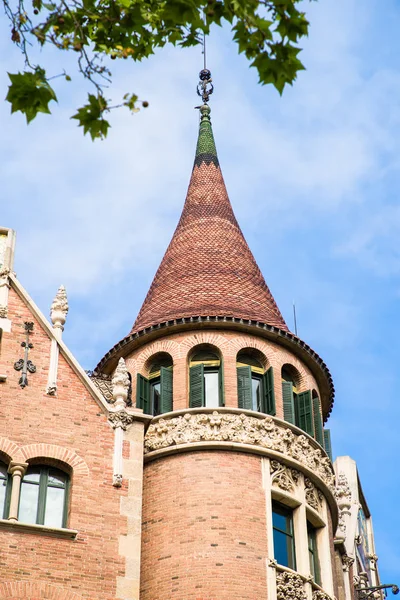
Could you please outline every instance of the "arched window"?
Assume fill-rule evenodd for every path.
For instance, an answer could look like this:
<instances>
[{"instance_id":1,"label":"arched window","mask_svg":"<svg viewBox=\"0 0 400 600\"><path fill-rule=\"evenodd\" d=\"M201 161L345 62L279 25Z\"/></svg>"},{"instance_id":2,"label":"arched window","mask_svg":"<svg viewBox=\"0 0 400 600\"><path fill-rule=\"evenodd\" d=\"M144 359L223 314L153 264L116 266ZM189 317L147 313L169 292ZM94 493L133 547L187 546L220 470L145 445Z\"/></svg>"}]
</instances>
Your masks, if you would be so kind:
<instances>
[{"instance_id":1,"label":"arched window","mask_svg":"<svg viewBox=\"0 0 400 600\"><path fill-rule=\"evenodd\" d=\"M143 409L144 413L156 416L173 410L173 365L171 356L166 353L159 353L152 358L148 363L148 376L147 378L140 374L137 375L137 390L136 407Z\"/></svg>"},{"instance_id":2,"label":"arched window","mask_svg":"<svg viewBox=\"0 0 400 600\"><path fill-rule=\"evenodd\" d=\"M273 370L270 368L266 371L263 364L263 357L258 351L251 349L240 351L237 357L238 404L239 408L257 411L272 415L276 415L274 388Z\"/></svg>"},{"instance_id":3,"label":"arched window","mask_svg":"<svg viewBox=\"0 0 400 600\"><path fill-rule=\"evenodd\" d=\"M213 348L207 347L203 347L195 350L190 362L189 377L189 403L191 408L201 407L216 408L223 405L223 376L221 360L218 354Z\"/></svg>"},{"instance_id":4,"label":"arched window","mask_svg":"<svg viewBox=\"0 0 400 600\"><path fill-rule=\"evenodd\" d=\"M10 500L12 478L9 476L7 467L4 463L0 462L0 518L4 519L8 517L9 504Z\"/></svg>"},{"instance_id":5,"label":"arched window","mask_svg":"<svg viewBox=\"0 0 400 600\"><path fill-rule=\"evenodd\" d=\"M21 487L18 518L20 522L45 525L51 527L57 527L61 528L66 526L67 518L67 511L69 480L69 476L64 471L47 466L33 466L28 469L22 480Z\"/></svg>"}]
</instances>

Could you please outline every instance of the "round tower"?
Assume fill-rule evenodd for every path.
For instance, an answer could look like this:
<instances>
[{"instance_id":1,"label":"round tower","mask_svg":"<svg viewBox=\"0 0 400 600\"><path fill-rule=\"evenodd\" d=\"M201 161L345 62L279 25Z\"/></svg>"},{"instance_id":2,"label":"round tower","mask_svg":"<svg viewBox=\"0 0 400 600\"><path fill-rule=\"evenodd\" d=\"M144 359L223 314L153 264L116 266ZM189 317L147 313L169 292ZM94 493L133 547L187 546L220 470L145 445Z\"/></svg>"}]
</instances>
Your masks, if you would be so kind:
<instances>
[{"instance_id":1,"label":"round tower","mask_svg":"<svg viewBox=\"0 0 400 600\"><path fill-rule=\"evenodd\" d=\"M130 334L115 346L95 368L99 372L112 373L122 355L131 374L133 405L154 417L145 434L140 600L173 599L180 600L254 600L264 598L329 599L336 595L333 568L333 536L337 523L337 507L333 492L334 478L330 455L329 432L322 427L330 413L333 400L333 384L325 363L308 345L290 333L238 225L229 200L219 164L212 131L209 105L200 106L200 125L194 165L181 218Z\"/></svg>"}]
</instances>

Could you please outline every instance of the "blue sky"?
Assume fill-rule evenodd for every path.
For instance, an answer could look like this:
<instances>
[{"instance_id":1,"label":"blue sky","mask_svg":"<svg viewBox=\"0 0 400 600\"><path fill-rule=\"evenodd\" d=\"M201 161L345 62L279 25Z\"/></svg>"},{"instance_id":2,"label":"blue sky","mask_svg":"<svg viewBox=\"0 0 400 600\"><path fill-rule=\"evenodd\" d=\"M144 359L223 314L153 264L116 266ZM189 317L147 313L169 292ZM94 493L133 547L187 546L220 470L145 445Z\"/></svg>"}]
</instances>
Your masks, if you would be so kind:
<instances>
[{"instance_id":1,"label":"blue sky","mask_svg":"<svg viewBox=\"0 0 400 600\"><path fill-rule=\"evenodd\" d=\"M299 335L325 359L335 379L336 401L330 422L334 454L350 454L357 462L364 490L373 516L381 577L384 582L400 582L400 566L398 501L400 490L398 461L400 408L397 397L400 327L400 204L399 200L400 124L400 3L389 0L369 0L322 0L305 5L312 26L301 57L308 68L281 99L273 89L259 87L256 74L238 54L226 30L214 29L208 44L208 58L216 89L211 101L214 132L222 168L233 207L254 255L288 323L293 329L292 302L296 301ZM67 287L70 309L64 339L85 368L92 368L110 347L129 332L178 220L189 180L197 135L196 86L202 62L200 50L165 49L139 66L127 61L115 66L115 85L110 98L132 91L149 101L151 107L133 116L122 111L111 115L112 128L106 141L92 144L69 118L85 100L86 90L67 56L64 64L74 78L70 84L58 79L55 85L60 100L51 117L41 116L27 128L22 115L10 115L9 105L0 103L1 225L17 230L16 271L20 280L46 315L58 285ZM7 89L6 71L15 72L23 67L18 51L10 46L4 17L0 25L0 86L5 97ZM50 53L42 56L50 74L60 71L60 55Z\"/></svg>"}]
</instances>

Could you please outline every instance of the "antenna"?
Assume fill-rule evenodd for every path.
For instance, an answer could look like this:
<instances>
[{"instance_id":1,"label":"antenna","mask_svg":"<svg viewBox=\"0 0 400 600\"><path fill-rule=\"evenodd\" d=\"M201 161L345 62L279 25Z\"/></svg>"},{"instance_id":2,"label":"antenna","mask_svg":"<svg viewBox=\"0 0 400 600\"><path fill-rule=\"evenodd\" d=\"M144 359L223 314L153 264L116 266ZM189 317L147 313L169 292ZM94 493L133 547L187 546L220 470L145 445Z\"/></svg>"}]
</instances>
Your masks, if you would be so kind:
<instances>
[{"instance_id":1,"label":"antenna","mask_svg":"<svg viewBox=\"0 0 400 600\"><path fill-rule=\"evenodd\" d=\"M297 325L296 308L295 303L293 300L293 310L294 322L295 334L297 337L298 333L297 329Z\"/></svg>"}]
</instances>

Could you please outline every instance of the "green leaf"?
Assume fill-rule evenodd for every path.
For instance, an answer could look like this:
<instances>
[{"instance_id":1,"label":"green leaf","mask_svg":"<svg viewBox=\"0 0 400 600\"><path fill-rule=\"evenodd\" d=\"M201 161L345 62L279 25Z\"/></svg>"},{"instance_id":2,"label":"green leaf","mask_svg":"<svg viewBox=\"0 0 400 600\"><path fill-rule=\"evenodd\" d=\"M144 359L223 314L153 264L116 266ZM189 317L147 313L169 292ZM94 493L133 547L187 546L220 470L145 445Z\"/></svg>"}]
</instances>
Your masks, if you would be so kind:
<instances>
[{"instance_id":1,"label":"green leaf","mask_svg":"<svg viewBox=\"0 0 400 600\"><path fill-rule=\"evenodd\" d=\"M108 108L107 103L103 96L99 95L97 97L92 94L88 95L89 102L78 110L76 114L70 117L79 121L79 126L83 127L84 134L89 133L93 141L98 138L102 139L106 137L110 126L109 122L103 118L103 114Z\"/></svg>"},{"instance_id":2,"label":"green leaf","mask_svg":"<svg viewBox=\"0 0 400 600\"><path fill-rule=\"evenodd\" d=\"M39 112L50 114L49 103L52 100L57 101L56 94L47 81L44 70L38 67L34 73L28 72L13 74L8 73L11 83L8 89L6 99L11 105L11 113L20 111L25 115L28 123L34 119Z\"/></svg>"}]
</instances>

